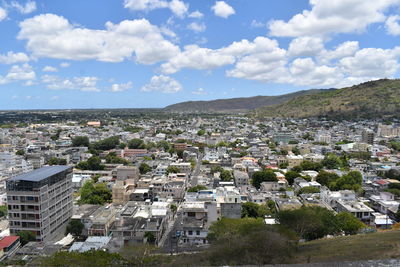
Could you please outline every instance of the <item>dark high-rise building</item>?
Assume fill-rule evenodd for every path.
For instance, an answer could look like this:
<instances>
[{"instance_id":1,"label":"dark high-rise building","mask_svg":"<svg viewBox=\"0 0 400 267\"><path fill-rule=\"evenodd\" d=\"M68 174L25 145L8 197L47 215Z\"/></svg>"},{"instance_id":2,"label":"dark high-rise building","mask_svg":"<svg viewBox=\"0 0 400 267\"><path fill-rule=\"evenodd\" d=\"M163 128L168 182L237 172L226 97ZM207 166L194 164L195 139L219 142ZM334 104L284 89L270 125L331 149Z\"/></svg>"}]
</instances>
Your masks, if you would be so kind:
<instances>
[{"instance_id":1,"label":"dark high-rise building","mask_svg":"<svg viewBox=\"0 0 400 267\"><path fill-rule=\"evenodd\" d=\"M35 234L37 241L48 241L64 234L66 224L72 215L73 202L72 187L72 168L67 166L48 166L9 179L6 183L9 220L10 224L10 234L15 235L21 231L30 231Z\"/></svg>"}]
</instances>

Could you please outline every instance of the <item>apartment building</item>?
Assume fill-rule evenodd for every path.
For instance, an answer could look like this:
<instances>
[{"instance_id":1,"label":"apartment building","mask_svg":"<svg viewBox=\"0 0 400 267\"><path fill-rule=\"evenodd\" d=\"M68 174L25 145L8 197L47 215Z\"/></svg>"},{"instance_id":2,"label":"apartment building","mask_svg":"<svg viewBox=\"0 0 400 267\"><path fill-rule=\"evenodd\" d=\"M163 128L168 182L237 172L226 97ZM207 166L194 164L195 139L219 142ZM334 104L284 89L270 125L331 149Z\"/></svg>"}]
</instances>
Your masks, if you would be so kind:
<instances>
[{"instance_id":1,"label":"apartment building","mask_svg":"<svg viewBox=\"0 0 400 267\"><path fill-rule=\"evenodd\" d=\"M30 231L34 233L37 241L50 241L64 234L66 224L72 215L73 198L72 195L72 168L67 166L48 166L9 179L6 184L10 229L10 234L15 235L21 231Z\"/></svg>"}]
</instances>

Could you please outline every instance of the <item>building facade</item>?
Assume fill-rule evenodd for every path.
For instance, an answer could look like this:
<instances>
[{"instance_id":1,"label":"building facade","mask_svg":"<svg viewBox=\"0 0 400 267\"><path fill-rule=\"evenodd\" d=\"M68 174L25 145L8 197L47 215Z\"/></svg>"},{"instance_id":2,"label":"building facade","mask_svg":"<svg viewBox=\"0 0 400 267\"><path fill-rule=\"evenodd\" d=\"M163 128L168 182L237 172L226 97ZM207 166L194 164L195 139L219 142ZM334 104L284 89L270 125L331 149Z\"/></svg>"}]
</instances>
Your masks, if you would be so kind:
<instances>
[{"instance_id":1,"label":"building facade","mask_svg":"<svg viewBox=\"0 0 400 267\"><path fill-rule=\"evenodd\" d=\"M7 197L10 228L10 234L15 235L22 231L29 231L35 234L37 241L50 241L59 236L64 234L65 227L72 215L73 199L72 192L72 168L67 166L50 166L38 169L31 172L10 178L7 182Z\"/></svg>"}]
</instances>

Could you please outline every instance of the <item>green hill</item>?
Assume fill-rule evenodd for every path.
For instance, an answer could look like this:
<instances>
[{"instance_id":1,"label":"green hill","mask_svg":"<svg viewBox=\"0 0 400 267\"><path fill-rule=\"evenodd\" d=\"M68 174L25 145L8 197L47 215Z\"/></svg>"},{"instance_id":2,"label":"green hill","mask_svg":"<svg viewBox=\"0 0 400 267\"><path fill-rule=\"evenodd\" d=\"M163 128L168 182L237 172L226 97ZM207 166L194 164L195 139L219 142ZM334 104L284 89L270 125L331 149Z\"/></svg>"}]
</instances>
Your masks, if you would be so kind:
<instances>
[{"instance_id":1,"label":"green hill","mask_svg":"<svg viewBox=\"0 0 400 267\"><path fill-rule=\"evenodd\" d=\"M245 98L241 98L221 99L209 101L191 101L179 103L165 107L163 111L172 112L246 112L265 106L269 106L274 105L281 104L289 100L299 96L310 95L318 93L323 90L319 90L313 89L311 90L305 90L283 95L275 96L258 96Z\"/></svg>"},{"instance_id":2,"label":"green hill","mask_svg":"<svg viewBox=\"0 0 400 267\"><path fill-rule=\"evenodd\" d=\"M295 118L316 117L324 117L340 119L357 118L371 118L385 116L392 116L397 115L400 110L400 80L381 79L381 80L372 81L349 87L336 90L328 90L309 95L298 96L284 103L276 105L263 107L256 110L253 114L259 117L291 117Z\"/></svg>"}]
</instances>

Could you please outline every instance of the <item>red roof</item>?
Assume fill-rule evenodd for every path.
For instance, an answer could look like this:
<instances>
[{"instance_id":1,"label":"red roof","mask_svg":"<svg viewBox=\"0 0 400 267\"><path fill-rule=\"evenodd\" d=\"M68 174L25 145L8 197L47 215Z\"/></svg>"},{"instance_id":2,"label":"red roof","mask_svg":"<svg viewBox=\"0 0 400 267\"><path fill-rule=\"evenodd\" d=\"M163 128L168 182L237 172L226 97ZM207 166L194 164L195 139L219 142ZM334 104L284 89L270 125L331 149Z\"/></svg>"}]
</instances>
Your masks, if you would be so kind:
<instances>
[{"instance_id":1,"label":"red roof","mask_svg":"<svg viewBox=\"0 0 400 267\"><path fill-rule=\"evenodd\" d=\"M6 248L10 246L21 237L18 236L7 236L3 237L0 241L0 249L2 249Z\"/></svg>"},{"instance_id":2,"label":"red roof","mask_svg":"<svg viewBox=\"0 0 400 267\"><path fill-rule=\"evenodd\" d=\"M388 182L385 180L379 180L375 182L380 185L385 185L389 183L390 182Z\"/></svg>"}]
</instances>

